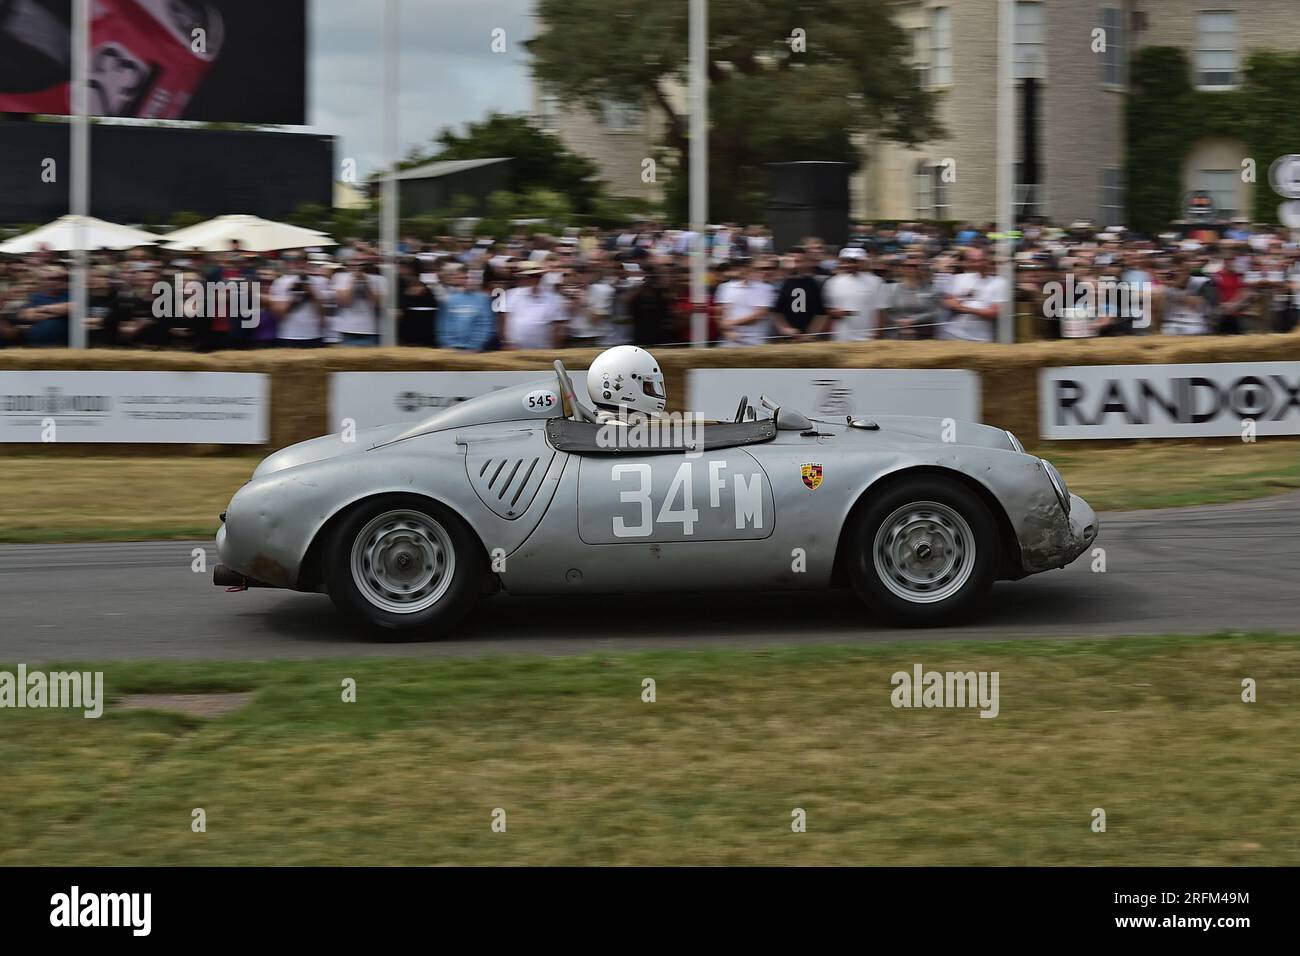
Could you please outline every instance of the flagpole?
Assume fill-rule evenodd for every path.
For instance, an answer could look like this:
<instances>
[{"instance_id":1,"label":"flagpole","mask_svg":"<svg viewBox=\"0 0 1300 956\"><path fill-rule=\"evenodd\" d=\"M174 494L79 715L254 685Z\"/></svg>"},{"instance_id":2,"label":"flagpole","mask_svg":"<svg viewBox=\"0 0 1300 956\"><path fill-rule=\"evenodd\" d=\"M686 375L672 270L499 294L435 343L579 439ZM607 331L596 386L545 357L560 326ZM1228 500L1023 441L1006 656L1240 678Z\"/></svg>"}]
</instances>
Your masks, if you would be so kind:
<instances>
[{"instance_id":1,"label":"flagpole","mask_svg":"<svg viewBox=\"0 0 1300 956\"><path fill-rule=\"evenodd\" d=\"M69 334L68 344L71 349L86 349L87 281L87 230L85 220L89 213L89 197L90 151L88 121L88 78L90 1L86 0L72 0L71 81L70 87L72 119L70 133L70 212L75 217L73 229L73 266L70 284Z\"/></svg>"},{"instance_id":2,"label":"flagpole","mask_svg":"<svg viewBox=\"0 0 1300 956\"><path fill-rule=\"evenodd\" d=\"M708 338L707 269L706 253L708 209L708 104L706 63L707 55L708 0L690 0L689 19L689 91L691 113L689 127L689 212L690 226L694 235L691 250L691 292L693 307L691 326L692 346L699 348L706 347Z\"/></svg>"},{"instance_id":3,"label":"flagpole","mask_svg":"<svg viewBox=\"0 0 1300 956\"><path fill-rule=\"evenodd\" d=\"M1014 106L1014 0L999 0L998 27L996 153L997 157L997 215L1000 238L997 244L999 272L1007 286L1007 299L1000 308L997 320L997 342L1008 343L1014 341L1014 312L1015 306L1012 232L1014 228L1014 145L1015 141Z\"/></svg>"},{"instance_id":4,"label":"flagpole","mask_svg":"<svg viewBox=\"0 0 1300 956\"><path fill-rule=\"evenodd\" d=\"M388 346L397 345L398 278L399 272L397 265L398 217L397 164L398 160L399 58L400 42L398 0L384 0L382 20L384 59L382 132L384 161L387 165L381 193L381 246L386 280L384 319L381 331L381 344Z\"/></svg>"}]
</instances>

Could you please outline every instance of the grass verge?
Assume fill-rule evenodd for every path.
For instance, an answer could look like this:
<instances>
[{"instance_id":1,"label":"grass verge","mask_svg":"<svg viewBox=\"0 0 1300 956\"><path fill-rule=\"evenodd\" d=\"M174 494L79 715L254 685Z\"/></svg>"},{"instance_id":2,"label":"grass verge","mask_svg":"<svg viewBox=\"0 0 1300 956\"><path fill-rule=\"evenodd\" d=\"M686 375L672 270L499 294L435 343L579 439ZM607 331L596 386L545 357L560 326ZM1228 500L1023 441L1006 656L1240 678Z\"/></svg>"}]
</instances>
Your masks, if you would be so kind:
<instances>
[{"instance_id":1,"label":"grass verge","mask_svg":"<svg viewBox=\"0 0 1300 956\"><path fill-rule=\"evenodd\" d=\"M1300 489L1300 442L1263 439L1254 443L1203 444L1193 445L1154 443L1127 447L1089 448L1079 444L1058 444L1039 453L1056 464L1074 492L1083 495L1096 510L1133 510L1224 503L1263 497Z\"/></svg>"},{"instance_id":2,"label":"grass verge","mask_svg":"<svg viewBox=\"0 0 1300 956\"><path fill-rule=\"evenodd\" d=\"M5 494L0 497L0 543L211 538L233 493L249 478L260 457L242 456L115 457L15 456L4 461Z\"/></svg>"},{"instance_id":3,"label":"grass verge","mask_svg":"<svg viewBox=\"0 0 1300 956\"><path fill-rule=\"evenodd\" d=\"M1300 862L1300 746L1292 719L1300 699L1300 641L1264 634L1068 642L969 643L436 661L115 664L103 666L108 695L252 690L251 705L217 719L109 708L98 721L67 711L0 710L0 833L0 865L665 864L1295 865ZM927 669L1000 672L1000 715L986 720L973 709L894 709L890 675L916 663ZM1245 677L1258 682L1258 704L1240 700ZM1091 832L1092 813L1099 806L1107 813L1107 832ZM192 809L206 810L207 832L191 832ZM356 703L340 701L344 678L357 681ZM795 807L807 812L807 833L790 830ZM493 809L506 810L506 833L491 832ZM656 680L656 702L641 701L645 677Z\"/></svg>"},{"instance_id":4,"label":"grass verge","mask_svg":"<svg viewBox=\"0 0 1300 956\"><path fill-rule=\"evenodd\" d=\"M164 457L116 457L18 456L6 460L3 468L6 494L0 498L0 542L37 542L205 538L214 534L218 516L258 462L256 456ZM1158 444L1105 448L1060 443L1045 454L1060 467L1071 487L1099 510L1128 510L1238 501L1300 489L1300 443L1264 440L1253 444L1198 445Z\"/></svg>"}]
</instances>

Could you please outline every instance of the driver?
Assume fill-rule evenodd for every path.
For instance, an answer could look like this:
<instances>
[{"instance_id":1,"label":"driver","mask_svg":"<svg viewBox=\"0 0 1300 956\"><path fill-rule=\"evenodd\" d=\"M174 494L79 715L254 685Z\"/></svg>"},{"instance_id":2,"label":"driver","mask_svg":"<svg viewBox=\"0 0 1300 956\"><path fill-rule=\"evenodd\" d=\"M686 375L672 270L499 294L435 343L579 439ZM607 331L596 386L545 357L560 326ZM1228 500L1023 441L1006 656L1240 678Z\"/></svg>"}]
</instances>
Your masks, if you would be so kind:
<instances>
[{"instance_id":1,"label":"driver","mask_svg":"<svg viewBox=\"0 0 1300 956\"><path fill-rule=\"evenodd\" d=\"M636 346L624 345L608 349L599 355L591 365L587 373L587 385L590 396L597 408L598 419L602 422L618 421L622 418L660 417L666 407L666 396L663 374L654 355Z\"/></svg>"}]
</instances>

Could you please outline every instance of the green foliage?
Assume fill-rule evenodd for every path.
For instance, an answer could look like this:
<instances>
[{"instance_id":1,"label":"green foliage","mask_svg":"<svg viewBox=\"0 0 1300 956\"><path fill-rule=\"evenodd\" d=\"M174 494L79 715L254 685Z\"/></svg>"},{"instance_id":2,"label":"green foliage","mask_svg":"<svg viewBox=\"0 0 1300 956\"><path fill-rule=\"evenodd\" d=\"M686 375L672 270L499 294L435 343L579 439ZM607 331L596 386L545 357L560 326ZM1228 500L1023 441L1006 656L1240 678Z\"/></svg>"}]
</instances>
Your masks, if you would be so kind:
<instances>
[{"instance_id":1,"label":"green foliage","mask_svg":"<svg viewBox=\"0 0 1300 956\"><path fill-rule=\"evenodd\" d=\"M512 230L509 219L487 217L479 220L474 224L471 232L474 237L499 239L510 234Z\"/></svg>"},{"instance_id":2,"label":"green foliage","mask_svg":"<svg viewBox=\"0 0 1300 956\"><path fill-rule=\"evenodd\" d=\"M332 230L333 226L331 211L324 206L316 203L303 203L286 218L289 223L305 228L328 232Z\"/></svg>"},{"instance_id":3,"label":"green foliage","mask_svg":"<svg viewBox=\"0 0 1300 956\"><path fill-rule=\"evenodd\" d=\"M314 203L304 203L285 218L289 223L305 228L321 231L341 242L351 237L375 239L377 235L377 219L372 208L351 209L347 208L330 208Z\"/></svg>"},{"instance_id":4,"label":"green foliage","mask_svg":"<svg viewBox=\"0 0 1300 956\"><path fill-rule=\"evenodd\" d=\"M172 216L169 222L172 230L184 229L202 222L207 218L197 213L188 211L179 211Z\"/></svg>"},{"instance_id":5,"label":"green foliage","mask_svg":"<svg viewBox=\"0 0 1300 956\"><path fill-rule=\"evenodd\" d=\"M488 218L496 220L507 221L516 217L519 201L519 196L507 190L498 190L490 194L487 201L487 208Z\"/></svg>"},{"instance_id":6,"label":"green foliage","mask_svg":"<svg viewBox=\"0 0 1300 956\"><path fill-rule=\"evenodd\" d=\"M400 166L404 169L434 161L462 160L507 157L511 159L507 189L519 195L540 187L567 196L572 206L580 211L588 212L601 193L601 186L594 163L568 150L558 138L539 129L528 116L504 114L493 112L484 121L468 123L463 133L446 127L434 139L434 151L423 155L410 155Z\"/></svg>"},{"instance_id":7,"label":"green foliage","mask_svg":"<svg viewBox=\"0 0 1300 956\"><path fill-rule=\"evenodd\" d=\"M647 199L632 197L606 197L599 200L590 214L574 216L574 224L585 226L595 226L599 228L619 228L635 221L662 218L663 212L656 204Z\"/></svg>"},{"instance_id":8,"label":"green foliage","mask_svg":"<svg viewBox=\"0 0 1300 956\"><path fill-rule=\"evenodd\" d=\"M447 212L447 218L455 219L468 217L474 214L476 204L474 198L465 194L456 194L452 199L451 204Z\"/></svg>"},{"instance_id":9,"label":"green foliage","mask_svg":"<svg viewBox=\"0 0 1300 956\"><path fill-rule=\"evenodd\" d=\"M369 208L334 208L332 217L333 227L329 234L341 242L350 237L365 238L375 238L377 234L377 218Z\"/></svg>"},{"instance_id":10,"label":"green foliage","mask_svg":"<svg viewBox=\"0 0 1300 956\"><path fill-rule=\"evenodd\" d=\"M572 209L566 197L552 190L541 188L537 188L530 191L521 199L518 218L541 219L551 231L559 231L571 223Z\"/></svg>"},{"instance_id":11,"label":"green foliage","mask_svg":"<svg viewBox=\"0 0 1300 956\"><path fill-rule=\"evenodd\" d=\"M1251 218L1258 222L1276 223L1276 208L1281 201L1268 184L1268 167L1279 156L1296 151L1300 132L1300 54L1258 50L1246 57L1242 86L1228 91L1199 91L1192 86L1190 63L1181 48L1149 47L1138 52L1133 61L1127 116L1129 150L1127 175L1130 224L1142 232L1157 232L1182 215L1182 174L1184 161L1198 139L1209 135L1239 138L1246 148L1242 159L1253 158L1256 164L1256 183L1248 185Z\"/></svg>"},{"instance_id":12,"label":"green foliage","mask_svg":"<svg viewBox=\"0 0 1300 956\"><path fill-rule=\"evenodd\" d=\"M430 214L420 214L415 216L405 217L400 222L400 232L402 236L415 236L422 241L431 241L438 236L447 234L448 222L442 217Z\"/></svg>"},{"instance_id":13,"label":"green foliage","mask_svg":"<svg viewBox=\"0 0 1300 956\"><path fill-rule=\"evenodd\" d=\"M892 18L887 0L712 0L709 12L709 67L711 214L712 219L751 219L763 207L767 163L802 160L858 162L852 134L870 131L908 144L931 140L943 134L933 113L934 95L918 88L909 64L910 39ZM607 0L538 0L539 35L528 45L535 56L533 70L541 83L595 110L608 101L656 106L667 118L663 144L676 161L661 175L670 217L685 218L686 176L671 174L688 168L688 117L676 109L671 86L684 81L687 67L687 4L645 0L623 0L612 8ZM807 49L797 53L788 39L796 28L803 31Z\"/></svg>"}]
</instances>

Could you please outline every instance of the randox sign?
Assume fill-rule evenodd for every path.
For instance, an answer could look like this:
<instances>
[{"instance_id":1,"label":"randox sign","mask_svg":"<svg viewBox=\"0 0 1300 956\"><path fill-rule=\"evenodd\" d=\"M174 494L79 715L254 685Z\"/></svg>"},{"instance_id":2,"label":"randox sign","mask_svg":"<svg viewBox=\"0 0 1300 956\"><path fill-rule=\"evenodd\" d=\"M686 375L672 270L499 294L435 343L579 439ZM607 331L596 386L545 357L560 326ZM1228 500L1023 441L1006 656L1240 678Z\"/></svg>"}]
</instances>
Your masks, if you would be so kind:
<instances>
[{"instance_id":1,"label":"randox sign","mask_svg":"<svg viewBox=\"0 0 1300 956\"><path fill-rule=\"evenodd\" d=\"M1041 369L1039 375L1040 436L1049 440L1132 438L1242 436L1250 420L1256 435L1300 435L1300 362L1168 364L1162 365L1092 366Z\"/></svg>"}]
</instances>

